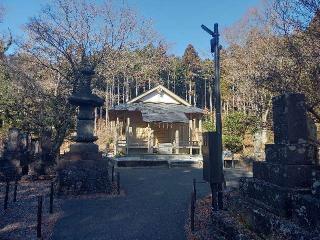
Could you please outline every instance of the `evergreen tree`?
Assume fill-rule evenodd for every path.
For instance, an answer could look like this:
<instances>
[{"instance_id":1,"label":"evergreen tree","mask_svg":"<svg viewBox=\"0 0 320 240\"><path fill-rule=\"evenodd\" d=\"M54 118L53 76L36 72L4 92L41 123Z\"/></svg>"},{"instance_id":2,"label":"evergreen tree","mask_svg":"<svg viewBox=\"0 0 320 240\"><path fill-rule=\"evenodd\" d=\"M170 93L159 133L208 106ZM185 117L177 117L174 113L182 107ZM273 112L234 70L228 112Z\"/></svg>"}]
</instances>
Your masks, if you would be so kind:
<instances>
[{"instance_id":1,"label":"evergreen tree","mask_svg":"<svg viewBox=\"0 0 320 240\"><path fill-rule=\"evenodd\" d=\"M196 85L196 81L199 75L200 67L200 59L194 47L190 44L189 44L185 50L184 54L182 58L182 62L184 70L185 76L185 97L186 101L188 99L189 103L192 104L196 105L197 101L196 95L197 96L195 85ZM193 98L193 103L192 101Z\"/></svg>"}]
</instances>

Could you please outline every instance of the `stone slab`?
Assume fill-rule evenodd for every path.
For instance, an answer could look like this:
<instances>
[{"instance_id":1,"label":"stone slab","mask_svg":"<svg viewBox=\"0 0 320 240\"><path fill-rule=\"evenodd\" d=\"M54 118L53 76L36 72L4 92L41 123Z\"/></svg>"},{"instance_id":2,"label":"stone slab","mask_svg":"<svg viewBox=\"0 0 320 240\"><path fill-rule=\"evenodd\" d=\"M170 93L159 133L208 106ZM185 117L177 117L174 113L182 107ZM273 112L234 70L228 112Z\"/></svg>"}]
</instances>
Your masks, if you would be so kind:
<instances>
[{"instance_id":1,"label":"stone slab","mask_svg":"<svg viewBox=\"0 0 320 240\"><path fill-rule=\"evenodd\" d=\"M311 195L307 195L303 196L299 195L294 198L293 205L294 208L293 213L293 220L301 226L312 229L317 228L320 230L320 198Z\"/></svg>"},{"instance_id":2,"label":"stone slab","mask_svg":"<svg viewBox=\"0 0 320 240\"><path fill-rule=\"evenodd\" d=\"M312 173L313 165L291 165L275 164L263 161L254 161L253 164L253 177L279 186L293 188L311 188L312 184Z\"/></svg>"},{"instance_id":3,"label":"stone slab","mask_svg":"<svg viewBox=\"0 0 320 240\"><path fill-rule=\"evenodd\" d=\"M268 162L286 164L311 164L315 163L316 159L316 148L314 145L308 144L267 144L265 145L265 149L266 161Z\"/></svg>"},{"instance_id":4,"label":"stone slab","mask_svg":"<svg viewBox=\"0 0 320 240\"><path fill-rule=\"evenodd\" d=\"M305 239L312 239L314 240L319 239L316 229L309 230L304 228L300 225L290 220L276 215L272 213L266 209L258 205L253 202L249 202L238 196L236 196L231 199L232 203L229 208L238 216L240 216L242 224L245 224L249 229L253 231L257 234L263 239L284 239L288 240Z\"/></svg>"},{"instance_id":5,"label":"stone slab","mask_svg":"<svg viewBox=\"0 0 320 240\"><path fill-rule=\"evenodd\" d=\"M305 102L305 98L303 94L299 94L287 93L273 98L273 115L274 137L274 143L306 143L308 139L307 120Z\"/></svg>"},{"instance_id":6,"label":"stone slab","mask_svg":"<svg viewBox=\"0 0 320 240\"><path fill-rule=\"evenodd\" d=\"M70 151L64 154L63 159L65 160L74 161L78 160L87 161L97 161L102 160L102 154L103 153L99 152L98 145L97 145L93 143L75 143L70 146Z\"/></svg>"},{"instance_id":7,"label":"stone slab","mask_svg":"<svg viewBox=\"0 0 320 240\"><path fill-rule=\"evenodd\" d=\"M312 174L312 194L316 196L320 199L320 166L317 166L313 169Z\"/></svg>"},{"instance_id":8,"label":"stone slab","mask_svg":"<svg viewBox=\"0 0 320 240\"><path fill-rule=\"evenodd\" d=\"M70 146L70 152L75 153L79 153L94 152L98 152L99 150L98 145L93 143L75 143L71 145Z\"/></svg>"},{"instance_id":9,"label":"stone slab","mask_svg":"<svg viewBox=\"0 0 320 240\"><path fill-rule=\"evenodd\" d=\"M246 198L254 200L261 203L264 207L275 214L280 216L287 217L291 216L292 212L292 197L296 194L309 194L312 192L307 189L294 189L282 187L273 184L254 178L241 178L239 182L239 189L242 196Z\"/></svg>"}]
</instances>

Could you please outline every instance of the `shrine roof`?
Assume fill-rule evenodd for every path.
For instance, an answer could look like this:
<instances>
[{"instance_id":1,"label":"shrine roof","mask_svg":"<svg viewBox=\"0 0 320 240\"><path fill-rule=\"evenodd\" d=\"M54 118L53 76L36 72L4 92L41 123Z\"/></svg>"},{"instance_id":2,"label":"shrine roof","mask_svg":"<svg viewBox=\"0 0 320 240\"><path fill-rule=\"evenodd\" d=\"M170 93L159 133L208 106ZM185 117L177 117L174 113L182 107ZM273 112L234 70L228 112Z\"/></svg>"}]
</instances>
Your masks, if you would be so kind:
<instances>
[{"instance_id":1,"label":"shrine roof","mask_svg":"<svg viewBox=\"0 0 320 240\"><path fill-rule=\"evenodd\" d=\"M165 122L172 123L176 122L183 123L187 123L190 121L186 114L203 114L203 110L199 108L191 106L187 106L180 104L155 103L136 102L137 103L132 103L120 104L109 110L111 114L116 114L117 111L136 111L141 112L142 116L144 122Z\"/></svg>"}]
</instances>

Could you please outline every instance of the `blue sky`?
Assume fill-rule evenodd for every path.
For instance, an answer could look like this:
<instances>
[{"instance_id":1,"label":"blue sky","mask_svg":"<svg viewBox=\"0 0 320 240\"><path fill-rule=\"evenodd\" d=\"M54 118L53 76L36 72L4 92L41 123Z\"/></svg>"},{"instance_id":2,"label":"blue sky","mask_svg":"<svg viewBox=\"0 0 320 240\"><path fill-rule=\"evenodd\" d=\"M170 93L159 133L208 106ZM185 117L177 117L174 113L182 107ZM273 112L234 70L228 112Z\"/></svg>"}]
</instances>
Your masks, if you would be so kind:
<instances>
[{"instance_id":1,"label":"blue sky","mask_svg":"<svg viewBox=\"0 0 320 240\"><path fill-rule=\"evenodd\" d=\"M209 44L210 36L201 29L199 25L204 24L212 29L214 23L218 21L220 29L230 25L239 19L250 8L258 5L261 0L126 0L130 6L133 6L138 12L142 16L153 19L155 28L166 41L170 43L170 53L181 56L189 43L193 44L201 56L205 56L210 50ZM0 0L6 9L6 13L4 21L0 26L0 30L10 29L15 35L22 36L21 26L28 21L28 18L36 14L46 2L50 2L50 0ZM112 0L115 2L124 0Z\"/></svg>"}]
</instances>

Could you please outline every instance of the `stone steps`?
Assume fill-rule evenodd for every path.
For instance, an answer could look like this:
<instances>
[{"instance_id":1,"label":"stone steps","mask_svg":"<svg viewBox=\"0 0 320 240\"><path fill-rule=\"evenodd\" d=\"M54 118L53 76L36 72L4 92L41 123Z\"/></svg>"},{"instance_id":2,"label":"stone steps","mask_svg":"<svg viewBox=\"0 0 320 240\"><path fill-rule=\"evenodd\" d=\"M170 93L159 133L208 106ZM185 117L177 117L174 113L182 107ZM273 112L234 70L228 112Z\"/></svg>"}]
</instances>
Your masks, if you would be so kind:
<instances>
[{"instance_id":1,"label":"stone steps","mask_svg":"<svg viewBox=\"0 0 320 240\"><path fill-rule=\"evenodd\" d=\"M128 166L132 167L139 166L159 166L163 165L176 166L187 166L201 164L202 162L202 156L200 155L173 155L167 154L169 155L162 154L164 155L148 154L142 154L140 155L132 155L119 157L115 157L110 159L113 164L120 167L121 166Z\"/></svg>"}]
</instances>

